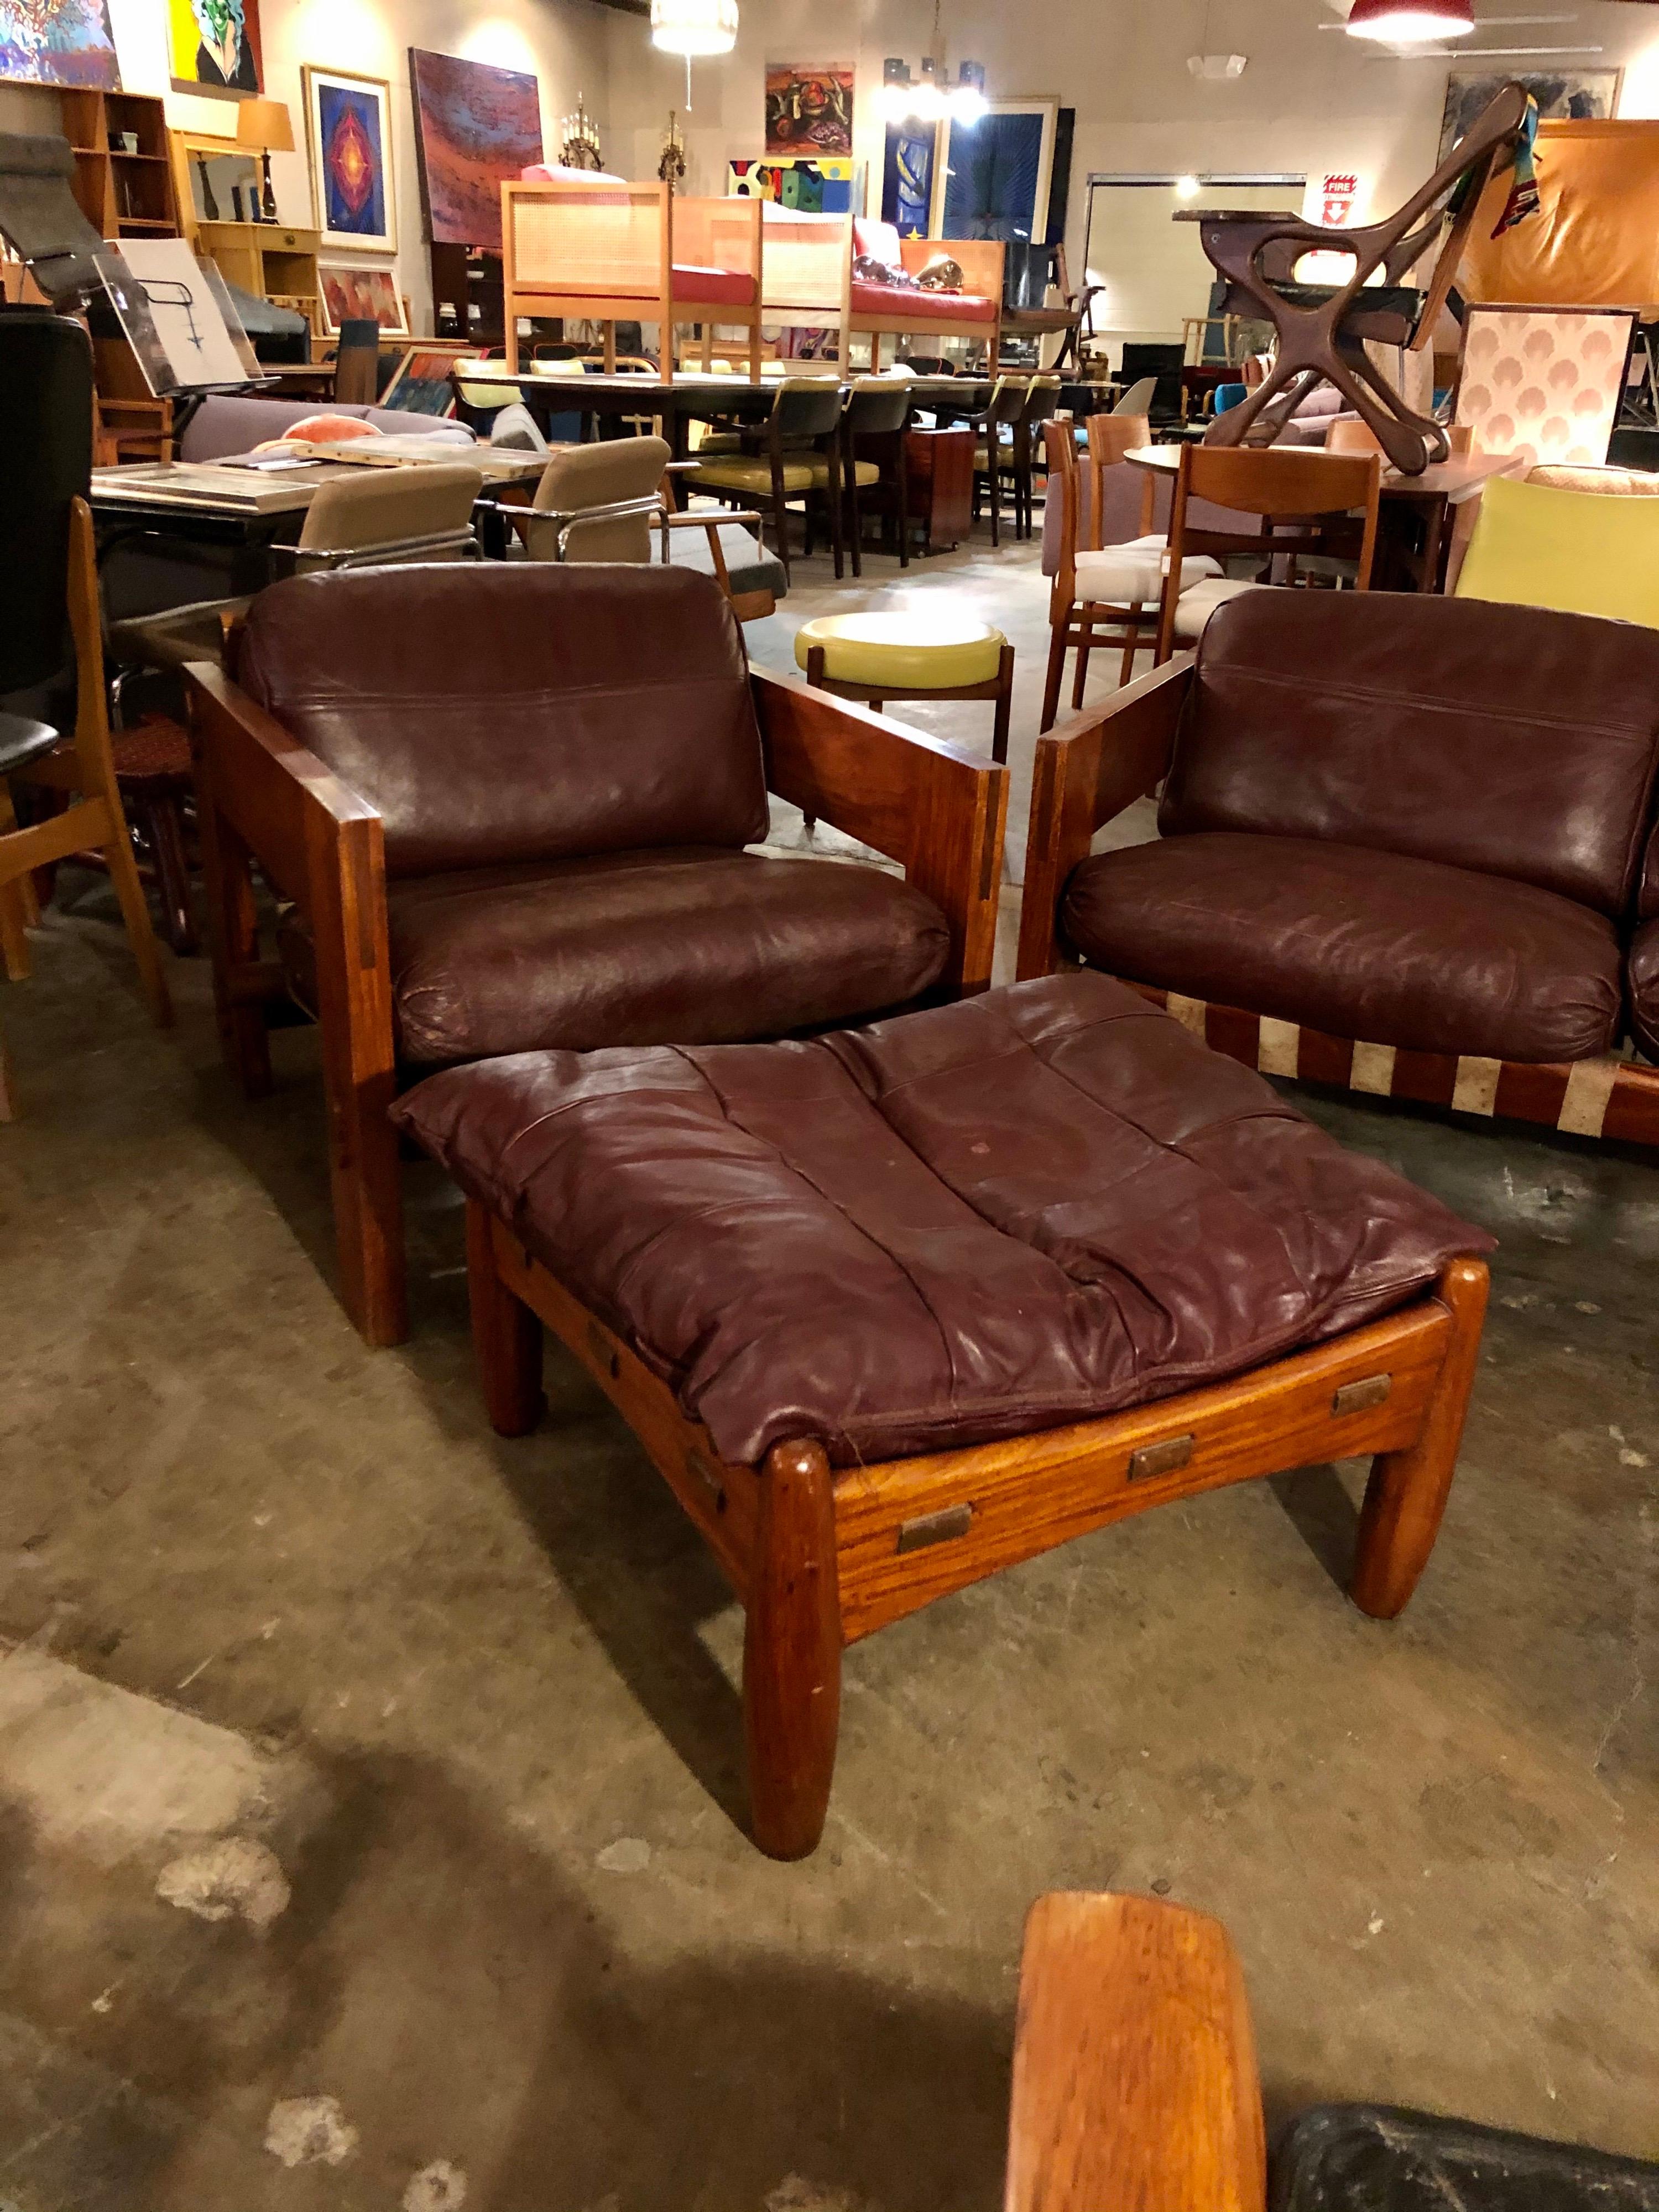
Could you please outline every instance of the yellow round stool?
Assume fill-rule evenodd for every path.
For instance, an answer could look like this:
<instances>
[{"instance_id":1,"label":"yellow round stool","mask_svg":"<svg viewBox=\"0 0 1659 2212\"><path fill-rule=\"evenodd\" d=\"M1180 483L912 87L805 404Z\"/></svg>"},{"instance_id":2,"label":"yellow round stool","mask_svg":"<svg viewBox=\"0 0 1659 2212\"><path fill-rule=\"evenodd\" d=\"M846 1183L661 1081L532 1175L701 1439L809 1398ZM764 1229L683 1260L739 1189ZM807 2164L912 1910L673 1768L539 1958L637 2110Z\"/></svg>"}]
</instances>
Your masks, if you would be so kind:
<instances>
[{"instance_id":1,"label":"yellow round stool","mask_svg":"<svg viewBox=\"0 0 1659 2212\"><path fill-rule=\"evenodd\" d=\"M951 614L917 611L901 613L864 613L820 617L805 623L796 635L795 658L812 686L868 702L878 711L889 699L984 700L996 702L993 756L999 763L1006 760L1015 653L1000 630Z\"/></svg>"}]
</instances>

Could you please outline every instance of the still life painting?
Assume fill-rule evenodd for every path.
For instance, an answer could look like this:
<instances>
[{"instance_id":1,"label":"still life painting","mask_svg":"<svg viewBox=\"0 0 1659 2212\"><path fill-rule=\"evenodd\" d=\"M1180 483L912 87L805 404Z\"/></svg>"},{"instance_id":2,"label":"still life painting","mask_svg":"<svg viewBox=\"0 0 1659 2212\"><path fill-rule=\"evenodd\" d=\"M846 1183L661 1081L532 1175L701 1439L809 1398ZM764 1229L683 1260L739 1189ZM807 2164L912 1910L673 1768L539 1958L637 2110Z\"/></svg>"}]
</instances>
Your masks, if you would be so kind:
<instances>
[{"instance_id":1,"label":"still life painting","mask_svg":"<svg viewBox=\"0 0 1659 2212\"><path fill-rule=\"evenodd\" d=\"M390 90L387 81L307 65L302 73L315 218L324 244L392 251L396 246L396 218L392 178Z\"/></svg>"},{"instance_id":2,"label":"still life painting","mask_svg":"<svg viewBox=\"0 0 1659 2212\"><path fill-rule=\"evenodd\" d=\"M851 68L771 64L767 67L765 83L766 152L769 155L793 154L850 155L852 151L854 73Z\"/></svg>"}]
</instances>

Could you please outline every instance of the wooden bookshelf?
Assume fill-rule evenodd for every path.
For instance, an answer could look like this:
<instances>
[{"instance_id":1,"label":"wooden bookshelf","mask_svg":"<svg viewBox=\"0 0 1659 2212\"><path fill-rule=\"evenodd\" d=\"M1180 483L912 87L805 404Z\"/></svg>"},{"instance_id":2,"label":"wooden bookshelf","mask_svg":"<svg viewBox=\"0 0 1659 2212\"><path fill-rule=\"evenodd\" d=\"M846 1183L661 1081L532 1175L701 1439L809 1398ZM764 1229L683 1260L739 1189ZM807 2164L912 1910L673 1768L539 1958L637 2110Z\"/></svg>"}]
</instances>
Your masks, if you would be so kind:
<instances>
[{"instance_id":1,"label":"wooden bookshelf","mask_svg":"<svg viewBox=\"0 0 1659 2212\"><path fill-rule=\"evenodd\" d=\"M177 236L180 230L163 102L158 96L66 88L58 94L64 128L76 158L73 186L77 204L104 239ZM131 151L118 142L129 137L135 142Z\"/></svg>"}]
</instances>

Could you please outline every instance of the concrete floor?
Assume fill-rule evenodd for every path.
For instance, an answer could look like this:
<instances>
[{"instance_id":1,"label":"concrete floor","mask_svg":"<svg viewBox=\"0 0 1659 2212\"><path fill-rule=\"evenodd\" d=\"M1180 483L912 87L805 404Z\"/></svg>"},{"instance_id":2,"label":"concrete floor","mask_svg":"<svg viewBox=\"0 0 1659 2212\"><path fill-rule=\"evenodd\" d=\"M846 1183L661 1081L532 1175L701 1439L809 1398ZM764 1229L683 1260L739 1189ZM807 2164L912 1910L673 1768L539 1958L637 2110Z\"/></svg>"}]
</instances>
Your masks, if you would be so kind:
<instances>
[{"instance_id":1,"label":"concrete floor","mask_svg":"<svg viewBox=\"0 0 1659 2212\"><path fill-rule=\"evenodd\" d=\"M548 1424L514 1443L487 1430L469 1372L459 1208L436 1174L410 1170L415 1337L399 1351L368 1352L334 1304L313 1036L279 1036L277 1095L250 1109L219 1072L204 963L173 963L179 1029L150 1032L99 892L47 918L31 983L0 995L26 1116L0 1139L0 2206L10 2212L988 2212L998 2203L1021 1918L1034 1894L1056 1886L1151 1887L1224 1917L1249 1975L1270 2118L1336 2097L1407 2102L1659 2155L1659 1743L1655 1690L1659 1440L1651 1285L1659 1246L1659 1167L1643 1156L1370 1103L1302 1102L1345 1141L1389 1160L1503 1238L1477 1401L1441 1544L1413 1607L1392 1626L1364 1620L1339 1589L1362 1469L1320 1468L1145 1516L939 1604L848 1654L842 1754L824 1846L801 1867L766 1863L739 1830L738 1612L665 1489L593 1389L556 1356ZM997 607L1023 653L1015 822L1023 822L1043 601L1030 554L921 570L914 585ZM756 654L787 659L782 617ZM805 574L790 616L823 603ZM956 708L970 742L988 710Z\"/></svg>"}]
</instances>

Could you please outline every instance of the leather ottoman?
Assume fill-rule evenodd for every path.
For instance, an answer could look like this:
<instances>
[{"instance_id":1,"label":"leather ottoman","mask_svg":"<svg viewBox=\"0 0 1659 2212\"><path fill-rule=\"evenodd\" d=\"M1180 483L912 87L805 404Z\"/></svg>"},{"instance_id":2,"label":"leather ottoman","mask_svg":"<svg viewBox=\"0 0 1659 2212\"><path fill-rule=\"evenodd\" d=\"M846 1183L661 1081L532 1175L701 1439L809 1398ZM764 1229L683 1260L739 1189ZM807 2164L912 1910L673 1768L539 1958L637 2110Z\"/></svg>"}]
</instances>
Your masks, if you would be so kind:
<instances>
[{"instance_id":1,"label":"leather ottoman","mask_svg":"<svg viewBox=\"0 0 1659 2212\"><path fill-rule=\"evenodd\" d=\"M744 1704L755 1839L774 1856L805 1856L819 1838L835 1762L842 1647L943 1595L1115 1519L1212 1487L1321 1461L1374 1454L1351 1590L1365 1612L1389 1618L1406 1603L1432 1547L1455 1465L1483 1321L1489 1239L1382 1165L1345 1152L1249 1072L1109 978L1076 972L802 1042L524 1054L444 1071L406 1095L393 1116L466 1191L473 1331L490 1419L501 1434L526 1433L540 1416L541 1324L550 1326L615 1401L712 1547L746 1607Z\"/></svg>"}]
</instances>

